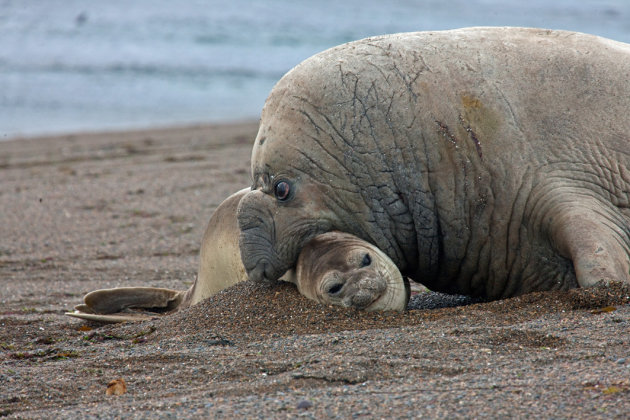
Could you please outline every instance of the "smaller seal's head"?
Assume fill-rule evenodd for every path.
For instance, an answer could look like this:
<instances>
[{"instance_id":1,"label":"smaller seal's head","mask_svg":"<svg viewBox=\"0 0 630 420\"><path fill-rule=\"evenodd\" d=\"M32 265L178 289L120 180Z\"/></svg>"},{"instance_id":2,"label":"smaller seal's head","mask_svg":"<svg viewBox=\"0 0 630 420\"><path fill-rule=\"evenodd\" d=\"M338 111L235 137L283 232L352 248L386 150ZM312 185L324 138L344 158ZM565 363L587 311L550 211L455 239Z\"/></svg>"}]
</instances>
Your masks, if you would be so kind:
<instances>
[{"instance_id":1,"label":"smaller seal's head","mask_svg":"<svg viewBox=\"0 0 630 420\"><path fill-rule=\"evenodd\" d=\"M300 293L309 298L325 304L339 305L367 311L388 310L405 310L409 299L409 286L393 262L384 253L374 246L350 234L338 232L329 232L315 237L303 248L298 261L296 273L296 282Z\"/></svg>"}]
</instances>

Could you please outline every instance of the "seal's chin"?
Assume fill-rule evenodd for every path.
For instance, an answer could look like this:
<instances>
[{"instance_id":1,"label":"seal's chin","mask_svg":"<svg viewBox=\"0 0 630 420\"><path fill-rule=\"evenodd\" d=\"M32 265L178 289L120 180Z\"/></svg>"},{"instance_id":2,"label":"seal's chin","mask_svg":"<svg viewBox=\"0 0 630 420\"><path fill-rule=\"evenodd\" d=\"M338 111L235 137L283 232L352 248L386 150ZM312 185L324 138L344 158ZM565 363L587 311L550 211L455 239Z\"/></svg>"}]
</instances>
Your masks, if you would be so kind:
<instances>
[{"instance_id":1,"label":"seal's chin","mask_svg":"<svg viewBox=\"0 0 630 420\"><path fill-rule=\"evenodd\" d=\"M384 292L369 290L360 290L353 291L353 292L344 297L342 302L344 306L348 307L352 307L358 310L363 310L367 311L380 310L378 309L372 309L376 302L379 302L386 294L385 290Z\"/></svg>"}]
</instances>

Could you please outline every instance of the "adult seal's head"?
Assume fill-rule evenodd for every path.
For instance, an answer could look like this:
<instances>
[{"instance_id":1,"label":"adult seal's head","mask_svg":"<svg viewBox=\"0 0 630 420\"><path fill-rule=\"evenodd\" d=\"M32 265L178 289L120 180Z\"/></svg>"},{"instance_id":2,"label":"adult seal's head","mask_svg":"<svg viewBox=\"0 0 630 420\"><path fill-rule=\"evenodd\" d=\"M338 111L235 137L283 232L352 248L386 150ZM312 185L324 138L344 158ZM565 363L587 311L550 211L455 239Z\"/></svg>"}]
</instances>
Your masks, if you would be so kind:
<instances>
[{"instance_id":1,"label":"adult seal's head","mask_svg":"<svg viewBox=\"0 0 630 420\"><path fill-rule=\"evenodd\" d=\"M238 220L241 231L240 246L243 262L250 279L273 282L295 265L301 248L316 235L335 230L351 233L383 250L401 268L405 268L405 260L416 258L413 244L415 240L413 222L400 191L405 185L396 181L381 147L391 150L395 145L383 122L385 115L371 115L361 106L373 107L380 88L371 91L363 86L380 73L377 66L370 66L383 58L377 56L361 60L368 47L361 43L351 43L323 52L303 62L284 76L272 90L263 108L260 126L252 151L251 168L253 182L252 191L243 198L238 208ZM431 205L427 203L426 230L434 228ZM384 93L389 97L402 88L395 87ZM357 98L358 88L365 97ZM359 80L360 73L366 82Z\"/></svg>"},{"instance_id":2,"label":"adult seal's head","mask_svg":"<svg viewBox=\"0 0 630 420\"><path fill-rule=\"evenodd\" d=\"M299 257L295 273L290 279L284 278L297 284L298 290L306 297L324 304L345 306L361 310L373 311L390 310L402 311L406 309L410 293L408 280L404 279L395 265L382 251L370 244L350 234L338 232L330 232L316 237L305 245Z\"/></svg>"}]
</instances>

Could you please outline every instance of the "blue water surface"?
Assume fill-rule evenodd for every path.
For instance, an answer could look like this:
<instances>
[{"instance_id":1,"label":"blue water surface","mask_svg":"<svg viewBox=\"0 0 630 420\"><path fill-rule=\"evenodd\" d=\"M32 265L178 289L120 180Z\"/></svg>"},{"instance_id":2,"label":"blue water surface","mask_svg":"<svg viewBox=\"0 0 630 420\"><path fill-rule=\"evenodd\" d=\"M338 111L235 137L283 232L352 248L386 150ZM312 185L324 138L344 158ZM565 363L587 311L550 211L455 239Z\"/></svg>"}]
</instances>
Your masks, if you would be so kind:
<instances>
[{"instance_id":1,"label":"blue water surface","mask_svg":"<svg viewBox=\"0 0 630 420\"><path fill-rule=\"evenodd\" d=\"M93 131L252 119L258 118L264 101L271 88L284 73L304 59L331 46L369 36L395 32L449 29L470 26L530 26L587 32L630 43L630 1L622 0L477 0L344 0L301 1L297 0L233 1L157 0L0 0L0 139L83 130Z\"/></svg>"}]
</instances>

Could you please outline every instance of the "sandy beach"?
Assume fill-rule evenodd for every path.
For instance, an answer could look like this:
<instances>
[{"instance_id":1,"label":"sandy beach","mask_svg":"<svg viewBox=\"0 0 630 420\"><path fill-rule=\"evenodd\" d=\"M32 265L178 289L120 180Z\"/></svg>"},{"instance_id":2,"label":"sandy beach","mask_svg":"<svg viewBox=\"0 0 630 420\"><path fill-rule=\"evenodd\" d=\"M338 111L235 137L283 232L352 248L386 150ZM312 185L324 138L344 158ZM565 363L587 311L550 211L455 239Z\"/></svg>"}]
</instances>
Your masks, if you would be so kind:
<instances>
[{"instance_id":1,"label":"sandy beach","mask_svg":"<svg viewBox=\"0 0 630 420\"><path fill-rule=\"evenodd\" d=\"M249 157L257 122L98 134L80 134L0 142L0 418L368 418L627 418L630 411L630 285L533 294L506 300L448 307L462 302L432 293L414 296L414 309L401 313L366 313L319 305L300 296L293 286L242 283L181 312L134 324L97 325L64 316L90 290L123 286L152 286L186 290L195 279L200 241L210 215L224 198L249 184ZM127 389L123 395L105 395L109 382L122 377Z\"/></svg>"}]
</instances>

